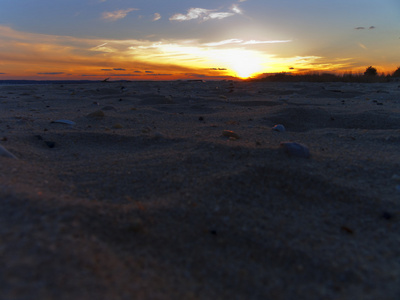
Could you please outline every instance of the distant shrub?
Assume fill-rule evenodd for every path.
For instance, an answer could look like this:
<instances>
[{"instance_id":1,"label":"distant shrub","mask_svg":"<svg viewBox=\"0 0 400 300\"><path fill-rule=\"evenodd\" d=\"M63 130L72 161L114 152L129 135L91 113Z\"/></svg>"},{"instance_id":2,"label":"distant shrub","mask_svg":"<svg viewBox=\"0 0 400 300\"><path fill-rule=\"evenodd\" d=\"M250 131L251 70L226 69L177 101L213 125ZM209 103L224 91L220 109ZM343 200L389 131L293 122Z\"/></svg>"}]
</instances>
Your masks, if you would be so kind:
<instances>
[{"instance_id":1,"label":"distant shrub","mask_svg":"<svg viewBox=\"0 0 400 300\"><path fill-rule=\"evenodd\" d=\"M371 66L369 67L368 67L364 73L365 76L377 76L377 69Z\"/></svg>"},{"instance_id":2,"label":"distant shrub","mask_svg":"<svg viewBox=\"0 0 400 300\"><path fill-rule=\"evenodd\" d=\"M395 72L394 70L394 74L393 72L392 77L400 77L400 68L399 66Z\"/></svg>"}]
</instances>

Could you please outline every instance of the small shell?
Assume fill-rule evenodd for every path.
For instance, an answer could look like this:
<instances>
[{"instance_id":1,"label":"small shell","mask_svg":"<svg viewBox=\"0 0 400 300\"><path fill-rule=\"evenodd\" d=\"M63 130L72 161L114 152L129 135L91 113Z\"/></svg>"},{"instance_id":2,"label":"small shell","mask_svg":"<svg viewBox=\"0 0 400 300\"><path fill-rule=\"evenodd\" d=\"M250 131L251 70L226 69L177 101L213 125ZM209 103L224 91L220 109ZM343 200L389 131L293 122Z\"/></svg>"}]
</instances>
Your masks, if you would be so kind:
<instances>
[{"instance_id":1,"label":"small shell","mask_svg":"<svg viewBox=\"0 0 400 300\"><path fill-rule=\"evenodd\" d=\"M5 157L17 159L17 157L15 156L3 147L0 144L0 156Z\"/></svg>"},{"instance_id":2,"label":"small shell","mask_svg":"<svg viewBox=\"0 0 400 300\"><path fill-rule=\"evenodd\" d=\"M224 130L222 133L223 136L231 138L238 139L240 138L238 134L232 131L228 130Z\"/></svg>"},{"instance_id":3,"label":"small shell","mask_svg":"<svg viewBox=\"0 0 400 300\"><path fill-rule=\"evenodd\" d=\"M279 124L275 125L272 129L272 130L280 132L285 132L286 130L284 126L285 125Z\"/></svg>"},{"instance_id":4,"label":"small shell","mask_svg":"<svg viewBox=\"0 0 400 300\"><path fill-rule=\"evenodd\" d=\"M50 122L53 123L59 123L69 125L75 125L76 123L72 121L68 120L60 119L61 120L57 120Z\"/></svg>"},{"instance_id":5,"label":"small shell","mask_svg":"<svg viewBox=\"0 0 400 300\"><path fill-rule=\"evenodd\" d=\"M298 143L292 142L282 142L280 145L283 149L288 155L296 157L309 158L310 156L310 152L308 148L304 145Z\"/></svg>"}]
</instances>

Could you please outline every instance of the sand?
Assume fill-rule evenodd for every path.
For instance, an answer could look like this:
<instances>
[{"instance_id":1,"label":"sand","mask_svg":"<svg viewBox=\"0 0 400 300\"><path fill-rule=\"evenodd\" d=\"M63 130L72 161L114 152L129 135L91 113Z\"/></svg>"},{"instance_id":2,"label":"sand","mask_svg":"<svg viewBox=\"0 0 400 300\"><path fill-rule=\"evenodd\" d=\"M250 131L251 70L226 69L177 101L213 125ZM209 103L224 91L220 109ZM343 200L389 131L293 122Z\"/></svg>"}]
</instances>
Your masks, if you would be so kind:
<instances>
[{"instance_id":1,"label":"sand","mask_svg":"<svg viewBox=\"0 0 400 300\"><path fill-rule=\"evenodd\" d=\"M0 299L396 299L400 298L400 89L399 82L373 84L347 83L297 83L176 81L172 82L107 82L103 83L0 86L0 277ZM281 146L281 142L295 142L306 146L312 157L306 158L287 154ZM285 132L271 130L277 124L285 125ZM230 138L224 131L232 131Z\"/></svg>"}]
</instances>

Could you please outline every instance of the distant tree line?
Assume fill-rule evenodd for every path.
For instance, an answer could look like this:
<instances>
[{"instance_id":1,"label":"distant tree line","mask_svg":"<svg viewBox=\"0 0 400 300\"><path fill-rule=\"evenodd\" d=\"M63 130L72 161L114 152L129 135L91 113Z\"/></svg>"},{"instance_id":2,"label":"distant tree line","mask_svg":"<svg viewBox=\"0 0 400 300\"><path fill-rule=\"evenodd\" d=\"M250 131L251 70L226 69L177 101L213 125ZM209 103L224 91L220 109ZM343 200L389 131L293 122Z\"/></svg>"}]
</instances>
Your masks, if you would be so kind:
<instances>
[{"instance_id":1,"label":"distant tree line","mask_svg":"<svg viewBox=\"0 0 400 300\"><path fill-rule=\"evenodd\" d=\"M311 82L389 82L395 80L400 80L400 66L390 75L379 75L377 70L374 66L369 66L363 74L355 74L351 73L339 74L327 73L311 72L304 74L292 74L284 72L275 74L267 75L266 77L255 79L251 79L257 81L267 81L276 82L280 81L289 82L298 82L302 81Z\"/></svg>"}]
</instances>

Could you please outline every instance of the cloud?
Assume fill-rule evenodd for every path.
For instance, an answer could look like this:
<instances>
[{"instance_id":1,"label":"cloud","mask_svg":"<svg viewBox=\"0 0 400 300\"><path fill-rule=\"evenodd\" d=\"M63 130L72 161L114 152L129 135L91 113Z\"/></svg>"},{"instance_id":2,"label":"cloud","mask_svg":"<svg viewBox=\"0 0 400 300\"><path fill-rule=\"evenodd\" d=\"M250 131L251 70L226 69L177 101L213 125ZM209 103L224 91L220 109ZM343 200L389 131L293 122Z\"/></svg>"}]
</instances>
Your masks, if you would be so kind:
<instances>
[{"instance_id":1,"label":"cloud","mask_svg":"<svg viewBox=\"0 0 400 300\"><path fill-rule=\"evenodd\" d=\"M120 71L126 71L126 69L122 68L113 68L113 70Z\"/></svg>"},{"instance_id":2,"label":"cloud","mask_svg":"<svg viewBox=\"0 0 400 300\"><path fill-rule=\"evenodd\" d=\"M152 71L145 71L145 73L155 73Z\"/></svg>"},{"instance_id":3,"label":"cloud","mask_svg":"<svg viewBox=\"0 0 400 300\"><path fill-rule=\"evenodd\" d=\"M237 6L239 5L234 4L231 9L232 11L238 14L242 14L242 10Z\"/></svg>"},{"instance_id":4,"label":"cloud","mask_svg":"<svg viewBox=\"0 0 400 300\"><path fill-rule=\"evenodd\" d=\"M366 28L366 27L361 26L359 27L354 28L354 29L359 30L365 30ZM369 30L372 30L376 28L375 26L372 26L368 27Z\"/></svg>"},{"instance_id":5,"label":"cloud","mask_svg":"<svg viewBox=\"0 0 400 300\"><path fill-rule=\"evenodd\" d=\"M60 75L65 73L63 72L41 72L36 74L40 75Z\"/></svg>"},{"instance_id":6,"label":"cloud","mask_svg":"<svg viewBox=\"0 0 400 300\"><path fill-rule=\"evenodd\" d=\"M146 76L170 76L174 74L156 74L152 73L154 74L146 74Z\"/></svg>"},{"instance_id":7,"label":"cloud","mask_svg":"<svg viewBox=\"0 0 400 300\"><path fill-rule=\"evenodd\" d=\"M101 71L113 71L113 69L101 69Z\"/></svg>"},{"instance_id":8,"label":"cloud","mask_svg":"<svg viewBox=\"0 0 400 300\"><path fill-rule=\"evenodd\" d=\"M186 21L201 18L207 15L212 11L210 10L199 8L191 8L187 11L189 12L185 15L181 14L176 14L172 16L169 20L174 21Z\"/></svg>"},{"instance_id":9,"label":"cloud","mask_svg":"<svg viewBox=\"0 0 400 300\"><path fill-rule=\"evenodd\" d=\"M113 21L114 21L125 18L129 12L139 10L135 8L129 8L124 10L119 10L111 12L105 12L102 14L102 18L106 20Z\"/></svg>"},{"instance_id":10,"label":"cloud","mask_svg":"<svg viewBox=\"0 0 400 300\"><path fill-rule=\"evenodd\" d=\"M209 17L205 17L204 20L213 19L222 19L235 15L234 13L224 12L214 12L216 13L211 13L207 16Z\"/></svg>"},{"instance_id":11,"label":"cloud","mask_svg":"<svg viewBox=\"0 0 400 300\"><path fill-rule=\"evenodd\" d=\"M179 14L181 13L176 14L169 18L170 21L186 21L198 19L202 21L205 21L215 19L224 19L233 16L237 14L241 14L242 12L238 6L239 5L233 5L230 10L232 10L230 12L213 10L209 9L199 8L190 8L187 12L187 14Z\"/></svg>"},{"instance_id":12,"label":"cloud","mask_svg":"<svg viewBox=\"0 0 400 300\"><path fill-rule=\"evenodd\" d=\"M287 43L292 41L290 40L276 40L262 41L252 40L246 41L238 39L229 39L221 41L217 42L203 44L206 46L211 47L221 46L230 44L245 45L249 45L266 44L283 43Z\"/></svg>"},{"instance_id":13,"label":"cloud","mask_svg":"<svg viewBox=\"0 0 400 300\"><path fill-rule=\"evenodd\" d=\"M155 13L153 19L153 21L157 21L161 19L161 15L159 13Z\"/></svg>"},{"instance_id":14,"label":"cloud","mask_svg":"<svg viewBox=\"0 0 400 300\"><path fill-rule=\"evenodd\" d=\"M357 44L363 49L365 50L369 50L368 49L364 44L360 43Z\"/></svg>"}]
</instances>

